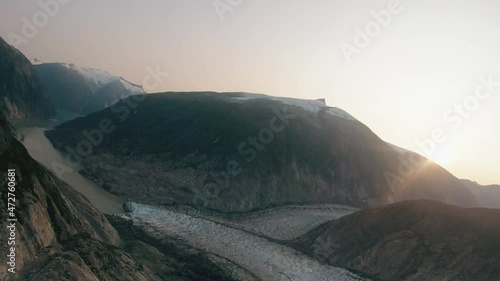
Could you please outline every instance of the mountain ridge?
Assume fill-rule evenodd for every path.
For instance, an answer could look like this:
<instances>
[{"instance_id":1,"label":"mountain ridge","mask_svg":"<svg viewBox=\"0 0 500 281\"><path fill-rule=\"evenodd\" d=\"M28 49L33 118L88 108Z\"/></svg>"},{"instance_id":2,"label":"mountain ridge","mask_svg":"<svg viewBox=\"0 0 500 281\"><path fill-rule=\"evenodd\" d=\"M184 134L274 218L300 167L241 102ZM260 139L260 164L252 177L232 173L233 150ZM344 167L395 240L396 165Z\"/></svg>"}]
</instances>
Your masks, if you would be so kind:
<instances>
[{"instance_id":1,"label":"mountain ridge","mask_svg":"<svg viewBox=\"0 0 500 281\"><path fill-rule=\"evenodd\" d=\"M464 184L476 197L479 201L482 207L491 208L495 208L500 209L500 185L496 184L486 185L481 185L474 181L464 179L460 179Z\"/></svg>"},{"instance_id":2,"label":"mountain ridge","mask_svg":"<svg viewBox=\"0 0 500 281\"><path fill-rule=\"evenodd\" d=\"M412 198L429 198L466 206L478 206L473 196L460 181L440 166L429 162L418 169L397 188L389 186L384 173L397 170L401 163L400 154L384 142L362 123L319 101L287 100L283 103L277 98L248 98L242 93L195 92L191 93L163 93L131 97L99 112L60 125L45 133L56 149L76 151L88 140L81 132L91 131L99 135L95 130L104 119L112 131L100 134L96 145L91 145L91 153L83 157L73 154L81 159L82 173L111 192L143 203L164 204L193 204L222 211L243 211L295 203L335 203L360 207L374 206ZM138 194L134 189L143 191Z\"/></svg>"}]
</instances>

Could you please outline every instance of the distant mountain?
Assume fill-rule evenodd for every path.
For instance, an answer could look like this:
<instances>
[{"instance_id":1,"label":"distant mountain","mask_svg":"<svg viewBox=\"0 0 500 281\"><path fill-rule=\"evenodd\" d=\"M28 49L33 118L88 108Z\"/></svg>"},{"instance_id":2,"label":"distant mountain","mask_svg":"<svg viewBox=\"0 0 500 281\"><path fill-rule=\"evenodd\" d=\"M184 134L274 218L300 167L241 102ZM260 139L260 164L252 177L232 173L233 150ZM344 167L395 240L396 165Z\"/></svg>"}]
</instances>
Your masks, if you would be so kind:
<instances>
[{"instance_id":1,"label":"distant mountain","mask_svg":"<svg viewBox=\"0 0 500 281\"><path fill-rule=\"evenodd\" d=\"M49 96L54 102L57 108L70 112L85 115L105 108L111 105L117 101L132 95L146 94L142 87L131 83L121 77L117 77L112 75L107 72L95 69L79 67L73 64L53 63L41 63L37 60L33 60L36 64L34 68L47 92Z\"/></svg>"},{"instance_id":2,"label":"distant mountain","mask_svg":"<svg viewBox=\"0 0 500 281\"><path fill-rule=\"evenodd\" d=\"M46 134L56 148L69 154L70 162L81 161L83 168L81 172L112 193L144 203L163 204L190 204L226 212L240 212L294 203L335 203L359 207L377 206L408 199L431 199L463 206L476 206L477 202L471 192L456 178L441 167L425 159L409 173L401 168L418 157L412 154L403 155L378 137L367 127L343 110L326 106L321 100L303 100L252 94L199 92L195 93L167 93L130 97L105 110L60 125ZM396 173L397 183L387 176Z\"/></svg>"},{"instance_id":3,"label":"distant mountain","mask_svg":"<svg viewBox=\"0 0 500 281\"><path fill-rule=\"evenodd\" d=\"M454 206L426 200L416 200L397 203L373 209L366 209L327 223L290 243L295 248L324 263L343 267L367 274L376 280L411 281L432 280L491 281L500 280L500 210L490 209L464 209Z\"/></svg>"},{"instance_id":4,"label":"distant mountain","mask_svg":"<svg viewBox=\"0 0 500 281\"><path fill-rule=\"evenodd\" d=\"M182 280L232 281L220 266L213 263L203 252L189 247L181 241L166 237L159 241L150 237L138 227L118 217L109 217L113 222L112 226L105 216L94 208L86 198L64 183L30 157L23 145L14 138L11 125L0 115L0 210L2 235L0 237L2 248L0 259L0 280L25 280L42 281L65 280L124 281L149 280L153 281L168 280ZM15 210L7 206L8 198L15 198ZM16 222L8 221L11 211L15 214ZM15 190L8 190L13 186L7 182L15 182ZM8 169L13 169L16 175L8 174ZM9 264L12 258L7 255L14 256L15 263ZM15 266L14 274L7 270ZM15 244L9 237L14 237L15 232ZM12 226L15 222L15 231Z\"/></svg>"},{"instance_id":5,"label":"distant mountain","mask_svg":"<svg viewBox=\"0 0 500 281\"><path fill-rule=\"evenodd\" d=\"M485 186L481 185L476 182L464 179L461 180L468 189L475 195L479 202L481 207L492 208L500 208L500 185L489 185Z\"/></svg>"},{"instance_id":6,"label":"distant mountain","mask_svg":"<svg viewBox=\"0 0 500 281\"><path fill-rule=\"evenodd\" d=\"M5 42L1 37L0 39L0 110L7 117L13 119L47 119L55 115L55 108L43 90L29 60L19 51Z\"/></svg>"}]
</instances>

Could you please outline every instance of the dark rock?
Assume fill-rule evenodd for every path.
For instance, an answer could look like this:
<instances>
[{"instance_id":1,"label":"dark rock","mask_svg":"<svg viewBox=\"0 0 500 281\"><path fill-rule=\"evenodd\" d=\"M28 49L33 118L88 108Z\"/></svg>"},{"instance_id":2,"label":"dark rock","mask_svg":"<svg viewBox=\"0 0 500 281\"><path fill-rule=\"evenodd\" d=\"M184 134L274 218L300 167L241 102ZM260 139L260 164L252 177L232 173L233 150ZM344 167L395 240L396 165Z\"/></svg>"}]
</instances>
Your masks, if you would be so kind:
<instances>
[{"instance_id":1,"label":"dark rock","mask_svg":"<svg viewBox=\"0 0 500 281\"><path fill-rule=\"evenodd\" d=\"M288 244L326 264L333 264L362 272L381 280L432 280L491 281L500 280L500 210L490 209L467 209L426 200L417 200L397 203L373 209L366 209L325 224Z\"/></svg>"},{"instance_id":2,"label":"dark rock","mask_svg":"<svg viewBox=\"0 0 500 281\"><path fill-rule=\"evenodd\" d=\"M0 110L7 118L16 119L47 119L55 115L55 108L44 91L29 60L19 51L8 44L0 37Z\"/></svg>"}]
</instances>

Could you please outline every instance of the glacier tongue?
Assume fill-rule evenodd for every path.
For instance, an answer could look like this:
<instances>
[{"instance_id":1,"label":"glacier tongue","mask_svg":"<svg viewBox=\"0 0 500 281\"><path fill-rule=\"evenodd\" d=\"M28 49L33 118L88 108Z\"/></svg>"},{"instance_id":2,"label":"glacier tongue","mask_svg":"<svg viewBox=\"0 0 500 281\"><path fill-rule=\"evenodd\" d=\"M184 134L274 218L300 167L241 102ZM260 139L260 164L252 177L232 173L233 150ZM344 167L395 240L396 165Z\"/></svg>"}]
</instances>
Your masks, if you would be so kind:
<instances>
[{"instance_id":1,"label":"glacier tongue","mask_svg":"<svg viewBox=\"0 0 500 281\"><path fill-rule=\"evenodd\" d=\"M247 270L257 277L262 280L277 281L291 280L304 281L335 281L366 280L344 269L324 265L290 248L254 235L244 231L229 227L207 220L172 211L135 203L130 203L129 214L136 224L141 224L157 235L166 235L180 238L195 247L229 260Z\"/></svg>"}]
</instances>

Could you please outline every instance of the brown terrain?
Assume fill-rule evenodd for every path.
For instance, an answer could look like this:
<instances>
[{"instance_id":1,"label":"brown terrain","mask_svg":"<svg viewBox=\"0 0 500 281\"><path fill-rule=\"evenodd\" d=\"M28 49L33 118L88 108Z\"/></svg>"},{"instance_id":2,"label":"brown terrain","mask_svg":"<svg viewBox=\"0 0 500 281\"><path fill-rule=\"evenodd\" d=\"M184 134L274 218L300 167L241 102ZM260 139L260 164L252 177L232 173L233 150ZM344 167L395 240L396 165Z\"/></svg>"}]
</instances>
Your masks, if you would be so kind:
<instances>
[{"instance_id":1,"label":"brown terrain","mask_svg":"<svg viewBox=\"0 0 500 281\"><path fill-rule=\"evenodd\" d=\"M467 209L426 200L416 200L397 203L373 209L367 209L324 224L290 243L295 248L327 264L333 264L364 273L375 279L384 280L400 280L471 281L500 281L500 210L492 209Z\"/></svg>"}]
</instances>

